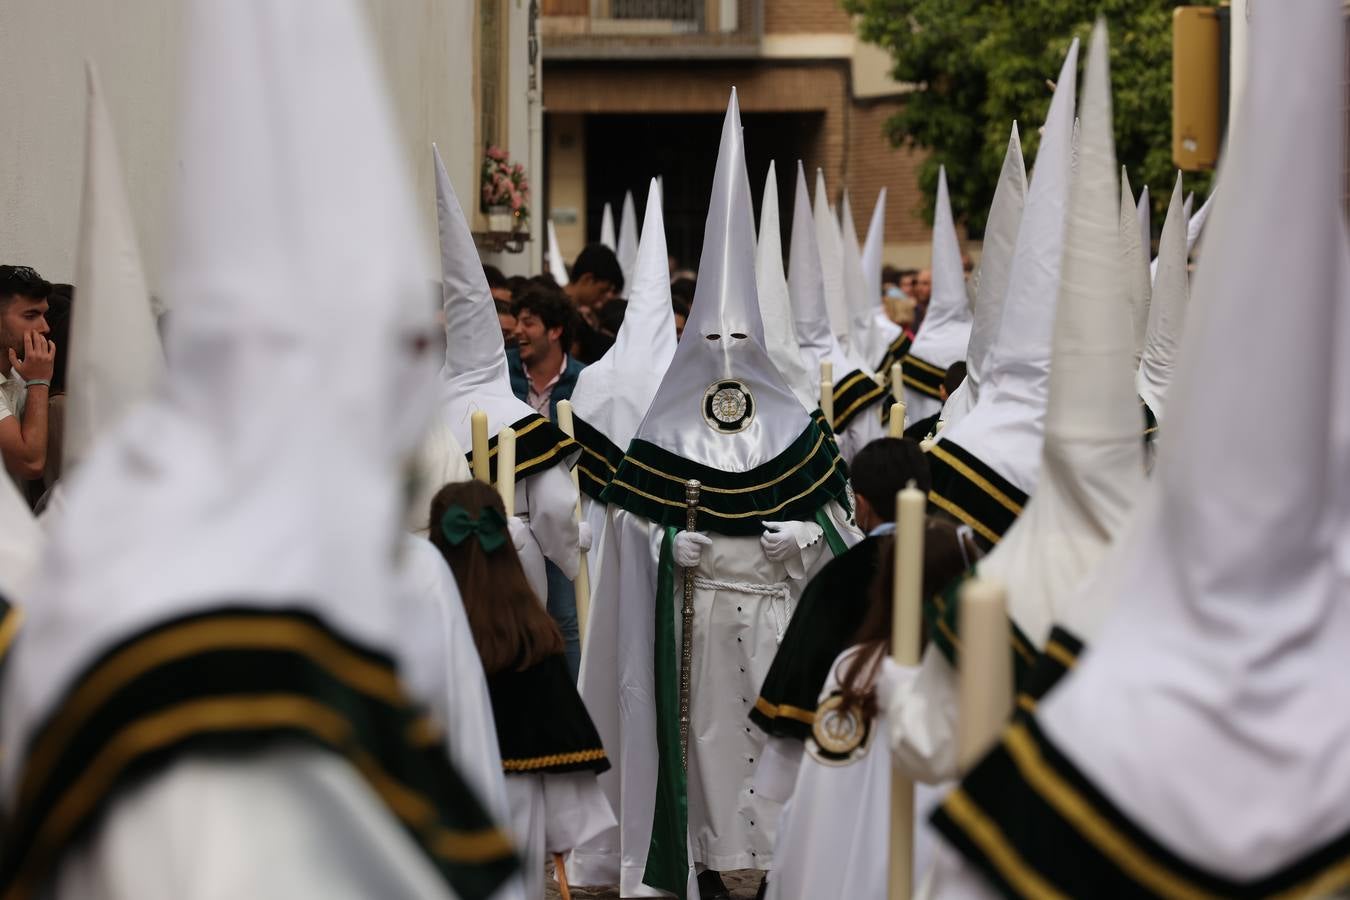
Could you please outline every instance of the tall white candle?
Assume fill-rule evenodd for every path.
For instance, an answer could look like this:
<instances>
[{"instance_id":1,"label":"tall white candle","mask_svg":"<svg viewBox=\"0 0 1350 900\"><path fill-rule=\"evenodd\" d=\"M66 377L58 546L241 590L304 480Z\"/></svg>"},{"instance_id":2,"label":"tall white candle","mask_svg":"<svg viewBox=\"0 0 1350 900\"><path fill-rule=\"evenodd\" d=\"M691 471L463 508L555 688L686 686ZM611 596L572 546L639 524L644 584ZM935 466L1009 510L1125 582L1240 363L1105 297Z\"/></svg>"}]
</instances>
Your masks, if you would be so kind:
<instances>
[{"instance_id":1,"label":"tall white candle","mask_svg":"<svg viewBox=\"0 0 1350 900\"><path fill-rule=\"evenodd\" d=\"M958 694L958 764L963 772L974 764L998 739L1012 712L1012 666L1010 629L1006 608L1006 588L997 580L975 578L965 583L960 596L959 636L961 641Z\"/></svg>"},{"instance_id":2,"label":"tall white candle","mask_svg":"<svg viewBox=\"0 0 1350 900\"><path fill-rule=\"evenodd\" d=\"M902 437L904 432L906 411L906 404L902 401L898 401L891 406L888 428L888 435L891 437Z\"/></svg>"},{"instance_id":3,"label":"tall white candle","mask_svg":"<svg viewBox=\"0 0 1350 900\"><path fill-rule=\"evenodd\" d=\"M902 369L900 362L894 362L890 368L890 386L893 398L898 402L903 402L903 392Z\"/></svg>"},{"instance_id":4,"label":"tall white candle","mask_svg":"<svg viewBox=\"0 0 1350 900\"><path fill-rule=\"evenodd\" d=\"M486 413L480 410L473 413L471 417L471 435L472 473L474 478L485 483L491 484L489 461L488 417Z\"/></svg>"},{"instance_id":5,"label":"tall white candle","mask_svg":"<svg viewBox=\"0 0 1350 900\"><path fill-rule=\"evenodd\" d=\"M497 458L497 488L508 516L513 515L515 510L515 500L516 436L515 428L507 426L502 428L498 435Z\"/></svg>"},{"instance_id":6,"label":"tall white candle","mask_svg":"<svg viewBox=\"0 0 1350 900\"><path fill-rule=\"evenodd\" d=\"M893 579L892 639L891 643L892 657L901 666L914 666L919 663L922 623L922 591L926 496L912 482L896 496L896 526ZM894 766L891 773L891 796L888 900L909 900L913 883L914 802L913 782Z\"/></svg>"},{"instance_id":7,"label":"tall white candle","mask_svg":"<svg viewBox=\"0 0 1350 900\"><path fill-rule=\"evenodd\" d=\"M820 407L826 421L833 428L834 421L833 396L834 385L832 381L828 380L822 380L820 384Z\"/></svg>"}]
</instances>

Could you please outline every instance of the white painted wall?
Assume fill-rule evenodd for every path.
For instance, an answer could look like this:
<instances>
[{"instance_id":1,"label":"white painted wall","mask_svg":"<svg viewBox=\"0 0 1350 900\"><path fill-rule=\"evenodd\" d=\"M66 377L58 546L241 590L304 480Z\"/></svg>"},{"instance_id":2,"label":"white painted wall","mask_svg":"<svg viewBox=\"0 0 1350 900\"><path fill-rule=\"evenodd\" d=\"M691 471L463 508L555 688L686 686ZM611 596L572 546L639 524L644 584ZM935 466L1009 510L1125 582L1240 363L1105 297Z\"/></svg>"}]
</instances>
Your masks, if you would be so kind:
<instances>
[{"instance_id":1,"label":"white painted wall","mask_svg":"<svg viewBox=\"0 0 1350 900\"><path fill-rule=\"evenodd\" d=\"M70 281L73 271L82 171L84 104L83 59L90 58L98 65L117 135L151 289L156 290L163 261L165 214L177 169L175 152L177 91L184 3L180 0L0 0L0 262L30 264L51 280ZM456 188L467 204L477 197L478 150L473 146L473 5L463 0L364 0L385 67L407 151L409 170L420 192L428 251L434 250L435 226L430 144L437 141Z\"/></svg>"}]
</instances>

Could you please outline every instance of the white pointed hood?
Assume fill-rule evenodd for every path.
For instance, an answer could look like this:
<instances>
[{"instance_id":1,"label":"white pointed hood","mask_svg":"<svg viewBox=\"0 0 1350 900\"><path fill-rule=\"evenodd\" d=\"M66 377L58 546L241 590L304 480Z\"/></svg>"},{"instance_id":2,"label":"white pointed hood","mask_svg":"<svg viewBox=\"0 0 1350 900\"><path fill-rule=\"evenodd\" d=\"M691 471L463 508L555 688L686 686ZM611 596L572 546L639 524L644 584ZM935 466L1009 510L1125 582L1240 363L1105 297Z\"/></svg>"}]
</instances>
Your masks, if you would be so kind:
<instances>
[{"instance_id":1,"label":"white pointed hood","mask_svg":"<svg viewBox=\"0 0 1350 900\"><path fill-rule=\"evenodd\" d=\"M441 374L443 384L442 407L446 422L460 445L468 450L472 445L471 422L473 412L481 409L488 414L490 435L534 413L533 409L515 396L511 388L500 325L485 274L467 222L437 149L433 146L442 278L442 294L446 333L446 358Z\"/></svg>"},{"instance_id":2,"label":"white pointed hood","mask_svg":"<svg viewBox=\"0 0 1350 900\"><path fill-rule=\"evenodd\" d=\"M1205 225L1216 193L1212 192L1198 210L1192 215L1188 215L1188 223L1186 237L1186 248L1188 258L1192 254Z\"/></svg>"},{"instance_id":3,"label":"white pointed hood","mask_svg":"<svg viewBox=\"0 0 1350 900\"><path fill-rule=\"evenodd\" d=\"M3 741L17 749L81 669L116 642L168 619L230 604L261 609L302 608L361 645L397 649L395 549L401 537L402 464L428 419L436 361L416 352L434 337L429 265L391 109L382 91L382 74L356 2L327 0L199 2L191 3L186 31L178 186L164 289L173 309L166 344L173 376L152 400L128 414L85 458L50 534L50 548L28 605L24 638L15 648L5 682ZM4 758L7 785L25 756L17 751Z\"/></svg>"},{"instance_id":4,"label":"white pointed hood","mask_svg":"<svg viewBox=\"0 0 1350 900\"><path fill-rule=\"evenodd\" d=\"M849 194L845 191L840 212L842 251L846 303L850 319L849 346L853 348L854 355L870 373L884 355L889 343L900 333L897 325L883 331L877 327L877 313L881 311L880 292L880 258L878 249L875 292L865 263L855 227ZM879 226L874 215L872 224Z\"/></svg>"},{"instance_id":5,"label":"white pointed hood","mask_svg":"<svg viewBox=\"0 0 1350 900\"><path fill-rule=\"evenodd\" d=\"M615 227L612 209L610 204L606 202L603 207L600 237L600 243L612 251L616 250L617 244L615 233Z\"/></svg>"},{"instance_id":6,"label":"white pointed hood","mask_svg":"<svg viewBox=\"0 0 1350 900\"><path fill-rule=\"evenodd\" d=\"M623 202L616 253L624 278L625 290L631 286L638 253L638 233L635 209L632 192L626 190Z\"/></svg>"},{"instance_id":7,"label":"white pointed hood","mask_svg":"<svg viewBox=\"0 0 1350 900\"><path fill-rule=\"evenodd\" d=\"M978 566L981 577L996 577L1009 587L1009 615L1027 637L1040 649L1065 605L1080 598L1075 592L1121 529L1143 483L1143 456L1138 405L1134 390L1134 352L1130 306L1123 282L1124 264L1118 253L1118 205L1106 26L1100 18L1093 29L1084 78L1078 172L1072 185L1055 325L1041 477L1035 494L1005 537Z\"/></svg>"},{"instance_id":8,"label":"white pointed hood","mask_svg":"<svg viewBox=\"0 0 1350 900\"><path fill-rule=\"evenodd\" d=\"M823 170L817 168L815 186L813 216L822 275L826 308L831 330L842 347L849 348L849 314L844 277L842 237L833 211L830 206Z\"/></svg>"},{"instance_id":9,"label":"white pointed hood","mask_svg":"<svg viewBox=\"0 0 1350 900\"><path fill-rule=\"evenodd\" d=\"M1121 275L1126 279L1126 286L1132 309L1132 324L1136 345L1136 360L1142 351L1145 339L1151 301L1151 286L1147 248L1141 241L1141 229L1139 224L1137 210L1125 167L1121 166L1120 172L1121 188L1120 193L1118 229L1120 252L1125 264Z\"/></svg>"},{"instance_id":10,"label":"white pointed hood","mask_svg":"<svg viewBox=\"0 0 1350 900\"><path fill-rule=\"evenodd\" d=\"M668 259L659 188L654 178L649 189L643 230L628 291L628 306L613 346L597 361L580 372L571 398L577 416L596 429L621 450L627 447L646 413L676 350L675 324L671 299Z\"/></svg>"},{"instance_id":11,"label":"white pointed hood","mask_svg":"<svg viewBox=\"0 0 1350 900\"><path fill-rule=\"evenodd\" d=\"M1137 391L1161 426L1165 412L1165 401L1177 358L1177 352L1183 330L1189 293L1189 279L1187 265L1187 240L1181 206L1182 176L1178 173L1159 245L1158 268L1154 285L1146 338L1137 373Z\"/></svg>"},{"instance_id":12,"label":"white pointed hood","mask_svg":"<svg viewBox=\"0 0 1350 900\"><path fill-rule=\"evenodd\" d=\"M71 473L101 434L107 433L127 412L141 402L164 375L164 356L141 265L132 216L125 192L115 139L95 69L87 63L87 103L85 171L75 278L80 290L80 302L73 305L68 367L69 397L65 420L64 472Z\"/></svg>"},{"instance_id":13,"label":"white pointed hood","mask_svg":"<svg viewBox=\"0 0 1350 900\"><path fill-rule=\"evenodd\" d=\"M0 598L12 604L20 605L26 601L32 578L37 568L44 540L43 533L24 499L11 479L5 475L0 477Z\"/></svg>"},{"instance_id":14,"label":"white pointed hood","mask_svg":"<svg viewBox=\"0 0 1350 900\"><path fill-rule=\"evenodd\" d=\"M945 428L938 443L954 442L1026 494L1034 492L1040 469L1054 317L1058 293L1068 197L1071 135L1076 91L1075 76L1079 42L1075 39L1066 55L1047 116L1018 231L1001 322L977 405L958 424Z\"/></svg>"},{"instance_id":15,"label":"white pointed hood","mask_svg":"<svg viewBox=\"0 0 1350 900\"><path fill-rule=\"evenodd\" d=\"M780 455L808 428L811 419L772 363L766 348L755 278L755 236L739 109L733 88L723 126L706 225L695 297L683 337L636 437L689 461L731 473L747 471ZM752 415L743 430L727 433L716 430L703 415L709 389L728 379L744 384L752 399Z\"/></svg>"},{"instance_id":16,"label":"white pointed hood","mask_svg":"<svg viewBox=\"0 0 1350 900\"><path fill-rule=\"evenodd\" d=\"M814 410L819 404L819 371L807 366L797 337L783 262L779 207L775 163L770 161L762 202L756 256L756 274L761 316L764 323L767 350L774 364L805 409Z\"/></svg>"},{"instance_id":17,"label":"white pointed hood","mask_svg":"<svg viewBox=\"0 0 1350 900\"><path fill-rule=\"evenodd\" d=\"M1150 255L1151 241L1151 234L1150 205L1151 201L1149 188L1146 183L1142 188L1136 208L1136 214L1144 257L1148 259Z\"/></svg>"},{"instance_id":18,"label":"white pointed hood","mask_svg":"<svg viewBox=\"0 0 1350 900\"><path fill-rule=\"evenodd\" d=\"M1216 208L1169 399L1169 438L1128 535L1101 578L1089 587L1113 612L1099 634L1083 622L1077 633L1094 641L1069 678L1040 704L1042 730L1112 804L1171 853L1249 886L1339 839L1350 829L1350 706L1345 703L1344 656L1350 637L1345 571L1335 572L1336 533L1344 536L1350 444L1332 430L1346 403L1329 372L1345 381L1350 332L1350 262L1342 208L1344 29L1340 7L1335 3L1300 2L1255 8L1245 93L1219 179L1241 189L1225 192ZM1253 411L1280 409L1280 428L1254 427ZM1279 284L1288 302L1270 316L1270 284ZM1224 896L1257 891L1208 888Z\"/></svg>"},{"instance_id":19,"label":"white pointed hood","mask_svg":"<svg viewBox=\"0 0 1350 900\"><path fill-rule=\"evenodd\" d=\"M837 339L830 325L825 292L825 277L817 238L819 231L810 206L803 167L799 161L789 249L788 291L793 310L795 330L805 363L817 384L816 395L818 399L821 363L829 361L836 384L861 367L855 356L845 351Z\"/></svg>"},{"instance_id":20,"label":"white pointed hood","mask_svg":"<svg viewBox=\"0 0 1350 900\"><path fill-rule=\"evenodd\" d=\"M966 358L968 368L966 378L944 405L942 416L948 428L964 418L979 399L981 385L986 381L990 355L997 342L1014 250L1020 225L1026 190L1026 175L1017 125L1014 121L1000 174L987 218L976 288L976 300Z\"/></svg>"},{"instance_id":21,"label":"white pointed hood","mask_svg":"<svg viewBox=\"0 0 1350 900\"><path fill-rule=\"evenodd\" d=\"M872 355L863 360L870 367L880 367L891 344L902 335L903 329L889 318L882 303L882 277L885 234L886 188L882 187L878 194L861 254L861 262L865 278L866 296L869 300L871 309Z\"/></svg>"},{"instance_id":22,"label":"white pointed hood","mask_svg":"<svg viewBox=\"0 0 1350 900\"><path fill-rule=\"evenodd\" d=\"M921 362L944 370L955 362L965 360L973 322L973 315L967 294L960 247L951 210L945 170L943 166L939 172L933 231L931 272L932 292L928 307L910 350L910 355ZM912 422L937 412L941 406L938 400L906 386L907 418Z\"/></svg>"},{"instance_id":23,"label":"white pointed hood","mask_svg":"<svg viewBox=\"0 0 1350 900\"><path fill-rule=\"evenodd\" d=\"M569 282L569 278L566 265L560 247L554 223L551 218L547 222L547 264L549 273L559 286L566 286Z\"/></svg>"}]
</instances>

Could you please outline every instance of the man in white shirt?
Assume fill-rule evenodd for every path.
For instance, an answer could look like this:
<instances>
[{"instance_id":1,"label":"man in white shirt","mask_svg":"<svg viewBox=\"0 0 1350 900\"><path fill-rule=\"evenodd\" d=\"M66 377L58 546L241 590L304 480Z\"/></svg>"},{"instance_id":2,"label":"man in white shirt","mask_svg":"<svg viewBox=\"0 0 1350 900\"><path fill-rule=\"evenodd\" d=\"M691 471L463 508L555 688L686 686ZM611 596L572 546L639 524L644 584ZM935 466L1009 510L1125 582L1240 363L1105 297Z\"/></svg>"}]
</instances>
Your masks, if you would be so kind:
<instances>
[{"instance_id":1,"label":"man in white shirt","mask_svg":"<svg viewBox=\"0 0 1350 900\"><path fill-rule=\"evenodd\" d=\"M48 394L54 367L55 345L46 338L49 328L46 318L51 285L29 266L2 265L0 269L0 432L0 451L6 468L19 482L40 478L46 463ZM30 402L29 391L34 392Z\"/></svg>"}]
</instances>

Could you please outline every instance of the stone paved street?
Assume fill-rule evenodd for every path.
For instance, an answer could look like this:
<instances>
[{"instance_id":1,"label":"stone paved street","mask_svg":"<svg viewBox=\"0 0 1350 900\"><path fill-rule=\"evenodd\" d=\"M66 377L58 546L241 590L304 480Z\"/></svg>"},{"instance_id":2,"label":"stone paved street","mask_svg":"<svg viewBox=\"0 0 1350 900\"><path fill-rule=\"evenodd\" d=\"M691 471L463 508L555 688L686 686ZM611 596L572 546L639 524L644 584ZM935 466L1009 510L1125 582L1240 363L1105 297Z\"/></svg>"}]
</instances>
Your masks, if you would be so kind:
<instances>
[{"instance_id":1,"label":"stone paved street","mask_svg":"<svg viewBox=\"0 0 1350 900\"><path fill-rule=\"evenodd\" d=\"M761 876L758 871L743 870L724 873L724 880L736 900L751 900L755 895ZM611 888L595 889L572 888L571 895L574 900L616 900L620 897L616 886ZM551 878L552 867L549 865L550 878L546 892L547 900L557 900L561 896Z\"/></svg>"}]
</instances>

